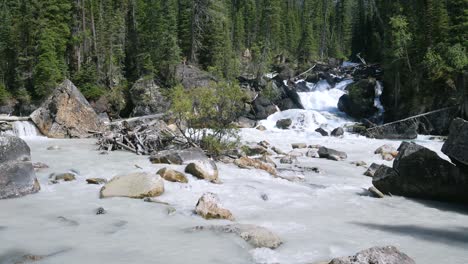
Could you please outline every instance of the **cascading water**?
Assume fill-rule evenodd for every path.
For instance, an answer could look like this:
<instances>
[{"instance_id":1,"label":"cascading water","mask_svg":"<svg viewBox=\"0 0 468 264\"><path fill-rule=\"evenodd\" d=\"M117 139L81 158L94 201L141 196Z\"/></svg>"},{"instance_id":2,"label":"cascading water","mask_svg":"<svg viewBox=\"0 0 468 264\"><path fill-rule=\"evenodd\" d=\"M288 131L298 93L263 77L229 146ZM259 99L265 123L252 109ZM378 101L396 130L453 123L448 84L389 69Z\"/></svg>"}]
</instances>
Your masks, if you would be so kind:
<instances>
[{"instance_id":1,"label":"cascading water","mask_svg":"<svg viewBox=\"0 0 468 264\"><path fill-rule=\"evenodd\" d=\"M35 137L40 136L40 134L37 129L35 125L32 122L28 121L17 121L13 123L13 133L15 136L22 137Z\"/></svg>"}]
</instances>

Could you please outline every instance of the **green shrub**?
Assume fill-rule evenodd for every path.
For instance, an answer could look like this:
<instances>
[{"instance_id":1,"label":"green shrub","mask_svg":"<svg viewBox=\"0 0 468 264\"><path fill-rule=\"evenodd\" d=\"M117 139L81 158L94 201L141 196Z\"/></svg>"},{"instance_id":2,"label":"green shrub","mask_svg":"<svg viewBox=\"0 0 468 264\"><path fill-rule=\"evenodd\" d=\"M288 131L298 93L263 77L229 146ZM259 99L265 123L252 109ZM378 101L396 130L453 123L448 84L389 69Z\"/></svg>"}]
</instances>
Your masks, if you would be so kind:
<instances>
[{"instance_id":1,"label":"green shrub","mask_svg":"<svg viewBox=\"0 0 468 264\"><path fill-rule=\"evenodd\" d=\"M198 146L204 149L211 155L217 156L228 150L237 146L239 140L238 131L232 124L239 116L242 110L245 99L245 95L239 85L225 82L211 84L207 87L203 87L186 90L180 84L173 89L171 95L172 102L171 109L178 127L190 144Z\"/></svg>"},{"instance_id":2,"label":"green shrub","mask_svg":"<svg viewBox=\"0 0 468 264\"><path fill-rule=\"evenodd\" d=\"M0 103L2 104L7 102L11 97L10 93L7 91L6 87L2 84L0 84Z\"/></svg>"}]
</instances>

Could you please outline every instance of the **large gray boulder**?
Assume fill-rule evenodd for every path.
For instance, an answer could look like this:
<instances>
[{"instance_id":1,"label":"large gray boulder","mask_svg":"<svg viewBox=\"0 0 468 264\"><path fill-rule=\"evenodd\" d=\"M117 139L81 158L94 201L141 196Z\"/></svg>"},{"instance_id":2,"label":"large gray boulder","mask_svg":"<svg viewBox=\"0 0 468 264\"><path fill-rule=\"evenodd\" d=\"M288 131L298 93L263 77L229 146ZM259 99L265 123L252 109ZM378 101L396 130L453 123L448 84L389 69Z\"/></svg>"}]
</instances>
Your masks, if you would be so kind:
<instances>
[{"instance_id":1,"label":"large gray boulder","mask_svg":"<svg viewBox=\"0 0 468 264\"><path fill-rule=\"evenodd\" d=\"M155 114L159 113L163 113L167 110L169 105L167 99L163 97L160 91L160 87L155 83L153 79L149 78L142 78L135 82L130 91L131 100L134 106L132 113L133 116L141 116Z\"/></svg>"},{"instance_id":2,"label":"large gray boulder","mask_svg":"<svg viewBox=\"0 0 468 264\"><path fill-rule=\"evenodd\" d=\"M442 152L449 156L452 161L456 164L460 166L466 166L465 169L468 168L468 121L464 120L460 118L456 118L452 123L450 127L450 133L447 140L444 144L442 148Z\"/></svg>"},{"instance_id":3,"label":"large gray boulder","mask_svg":"<svg viewBox=\"0 0 468 264\"><path fill-rule=\"evenodd\" d=\"M20 138L12 136L0 136L0 199L20 197L29 194L38 192L40 190L40 186L37 180L31 160L29 146Z\"/></svg>"},{"instance_id":4,"label":"large gray boulder","mask_svg":"<svg viewBox=\"0 0 468 264\"><path fill-rule=\"evenodd\" d=\"M344 152L331 149L324 147L320 147L318 151L318 154L320 158L324 158L326 159L338 161L343 160L347 158L347 154Z\"/></svg>"},{"instance_id":5,"label":"large gray boulder","mask_svg":"<svg viewBox=\"0 0 468 264\"><path fill-rule=\"evenodd\" d=\"M378 109L374 106L376 79L364 79L359 81L348 86L348 94L343 95L339 100L338 105L339 110L345 113L354 118L359 119L364 118L368 118L372 116L378 112Z\"/></svg>"},{"instance_id":6,"label":"large gray boulder","mask_svg":"<svg viewBox=\"0 0 468 264\"><path fill-rule=\"evenodd\" d=\"M394 162L392 168L382 165L375 173L373 180L373 185L386 194L398 195L411 197L444 201L464 202L468 202L468 175L462 172L459 167L441 158L434 152L424 147L414 143L403 142L398 149L399 153Z\"/></svg>"},{"instance_id":7,"label":"large gray boulder","mask_svg":"<svg viewBox=\"0 0 468 264\"><path fill-rule=\"evenodd\" d=\"M333 259L329 264L415 264L414 260L404 253L399 251L396 247L392 246L387 246L383 247L375 247L364 250L359 252L353 256L338 258Z\"/></svg>"},{"instance_id":8,"label":"large gray boulder","mask_svg":"<svg viewBox=\"0 0 468 264\"><path fill-rule=\"evenodd\" d=\"M69 80L66 80L57 87L49 98L35 111L31 115L32 120L43 134L48 137L55 138L81 138L88 137L92 131L101 131L102 127L102 123L94 110L85 98L73 83Z\"/></svg>"}]
</instances>

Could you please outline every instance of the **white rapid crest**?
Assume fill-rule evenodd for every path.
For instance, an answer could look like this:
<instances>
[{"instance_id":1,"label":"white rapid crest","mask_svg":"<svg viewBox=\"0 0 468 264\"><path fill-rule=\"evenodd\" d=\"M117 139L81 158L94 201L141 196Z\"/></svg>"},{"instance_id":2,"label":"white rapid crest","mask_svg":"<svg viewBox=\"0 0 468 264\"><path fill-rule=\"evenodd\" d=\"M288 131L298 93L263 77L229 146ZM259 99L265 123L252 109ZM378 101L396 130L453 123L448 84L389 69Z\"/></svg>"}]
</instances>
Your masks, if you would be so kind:
<instances>
[{"instance_id":1,"label":"white rapid crest","mask_svg":"<svg viewBox=\"0 0 468 264\"><path fill-rule=\"evenodd\" d=\"M36 137L41 136L33 122L27 121L17 121L13 123L13 134L16 136L24 138L25 137Z\"/></svg>"}]
</instances>

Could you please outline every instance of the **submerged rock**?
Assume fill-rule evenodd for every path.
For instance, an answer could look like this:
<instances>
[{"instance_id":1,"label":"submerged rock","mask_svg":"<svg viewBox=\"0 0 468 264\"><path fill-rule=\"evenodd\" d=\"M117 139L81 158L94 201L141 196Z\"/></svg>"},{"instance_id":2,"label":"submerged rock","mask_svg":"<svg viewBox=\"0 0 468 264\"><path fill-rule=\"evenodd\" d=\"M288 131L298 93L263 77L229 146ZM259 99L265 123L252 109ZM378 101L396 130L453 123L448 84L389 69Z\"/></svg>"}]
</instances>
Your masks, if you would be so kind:
<instances>
[{"instance_id":1,"label":"submerged rock","mask_svg":"<svg viewBox=\"0 0 468 264\"><path fill-rule=\"evenodd\" d=\"M207 159L208 160L199 160L188 164L185 169L185 172L191 174L197 178L202 179L216 183L219 181L218 176L218 170L217 166L215 162Z\"/></svg>"},{"instance_id":2,"label":"submerged rock","mask_svg":"<svg viewBox=\"0 0 468 264\"><path fill-rule=\"evenodd\" d=\"M107 211L102 207L100 207L96 209L96 215L103 215L107 213Z\"/></svg>"},{"instance_id":3,"label":"submerged rock","mask_svg":"<svg viewBox=\"0 0 468 264\"><path fill-rule=\"evenodd\" d=\"M156 173L158 174L164 179L168 181L173 182L188 183L188 180L186 176L182 173L181 172L166 168L162 168Z\"/></svg>"},{"instance_id":4,"label":"submerged rock","mask_svg":"<svg viewBox=\"0 0 468 264\"><path fill-rule=\"evenodd\" d=\"M90 132L101 131L103 126L99 118L94 110L78 89L71 81L66 80L57 87L49 98L35 111L31 115L31 119L45 136L53 138L82 138L90 136Z\"/></svg>"},{"instance_id":5,"label":"submerged rock","mask_svg":"<svg viewBox=\"0 0 468 264\"><path fill-rule=\"evenodd\" d=\"M86 181L88 184L101 185L107 183L107 180L102 178L90 178L86 179Z\"/></svg>"},{"instance_id":6,"label":"submerged rock","mask_svg":"<svg viewBox=\"0 0 468 264\"><path fill-rule=\"evenodd\" d=\"M262 131L266 131L267 130L265 126L261 125L260 125L256 127L257 130Z\"/></svg>"},{"instance_id":7,"label":"submerged rock","mask_svg":"<svg viewBox=\"0 0 468 264\"><path fill-rule=\"evenodd\" d=\"M399 153L394 162L392 168L382 165L376 172L373 179L373 185L386 194L398 195L418 198L439 200L444 201L468 202L468 175L463 173L457 166L441 158L434 152L424 147L414 143L403 142L399 148Z\"/></svg>"},{"instance_id":8,"label":"submerged rock","mask_svg":"<svg viewBox=\"0 0 468 264\"><path fill-rule=\"evenodd\" d=\"M187 164L195 160L207 160L208 158L202 150L198 148L191 148L183 150L171 150L161 151L150 157L150 161L154 164L174 164L178 165Z\"/></svg>"},{"instance_id":9,"label":"submerged rock","mask_svg":"<svg viewBox=\"0 0 468 264\"><path fill-rule=\"evenodd\" d=\"M139 199L147 197L153 197L161 195L164 191L164 183L161 176L143 172L137 172L115 177L108 182L105 186L103 186L100 192L100 198L119 197L126 197Z\"/></svg>"},{"instance_id":10,"label":"submerged rock","mask_svg":"<svg viewBox=\"0 0 468 264\"><path fill-rule=\"evenodd\" d=\"M281 119L276 122L276 127L280 128L281 129L288 129L292 124L292 120L290 119Z\"/></svg>"},{"instance_id":11,"label":"submerged rock","mask_svg":"<svg viewBox=\"0 0 468 264\"><path fill-rule=\"evenodd\" d=\"M331 149L324 147L320 147L318 151L319 157L322 158L338 161L343 160L347 158L347 154L344 152L339 151L332 149Z\"/></svg>"},{"instance_id":12,"label":"submerged rock","mask_svg":"<svg viewBox=\"0 0 468 264\"><path fill-rule=\"evenodd\" d=\"M40 186L35 174L32 162L31 163L30 149L24 140L13 136L0 136L0 199L20 197L29 194L38 192L40 190Z\"/></svg>"},{"instance_id":13,"label":"submerged rock","mask_svg":"<svg viewBox=\"0 0 468 264\"><path fill-rule=\"evenodd\" d=\"M199 226L194 228L193 230L210 230L215 232L228 233L233 233L237 235L243 239L255 248L266 248L275 249L282 245L283 243L280 237L266 228L259 226L247 224L232 224L234 225L216 226Z\"/></svg>"},{"instance_id":14,"label":"submerged rock","mask_svg":"<svg viewBox=\"0 0 468 264\"><path fill-rule=\"evenodd\" d=\"M211 219L225 219L233 221L234 219L232 213L227 209L223 208L217 195L213 193L205 193L197 202L195 210L197 214L208 220Z\"/></svg>"},{"instance_id":15,"label":"submerged rock","mask_svg":"<svg viewBox=\"0 0 468 264\"><path fill-rule=\"evenodd\" d=\"M164 113L167 109L169 105L167 99L163 97L160 91L160 87L156 84L152 78L141 78L135 82L135 83L129 91L130 93L131 100L134 106L134 108L132 112L132 116L141 116L155 114L160 113Z\"/></svg>"},{"instance_id":16,"label":"submerged rock","mask_svg":"<svg viewBox=\"0 0 468 264\"><path fill-rule=\"evenodd\" d=\"M274 176L278 175L276 169L272 166L259 160L253 159L246 157L242 157L234 161L234 164L241 168L245 168L245 169L249 168L253 168L263 170L269 173Z\"/></svg>"},{"instance_id":17,"label":"submerged rock","mask_svg":"<svg viewBox=\"0 0 468 264\"><path fill-rule=\"evenodd\" d=\"M342 127L339 127L335 129L331 132L331 136L338 137L339 137L343 136L345 131L344 130Z\"/></svg>"},{"instance_id":18,"label":"submerged rock","mask_svg":"<svg viewBox=\"0 0 468 264\"><path fill-rule=\"evenodd\" d=\"M329 264L415 264L415 261L408 256L404 253L399 251L396 247L390 246L386 246L384 247L375 247L358 252L356 255L348 257L336 258L332 260Z\"/></svg>"},{"instance_id":19,"label":"submerged rock","mask_svg":"<svg viewBox=\"0 0 468 264\"><path fill-rule=\"evenodd\" d=\"M76 176L77 174L73 172L68 172L64 173L52 173L49 177L49 182L53 184L56 184L60 182L61 181L67 182L74 181L76 180Z\"/></svg>"}]
</instances>

